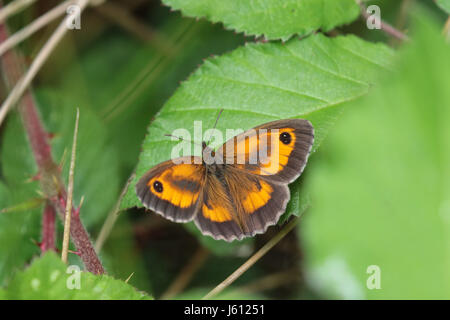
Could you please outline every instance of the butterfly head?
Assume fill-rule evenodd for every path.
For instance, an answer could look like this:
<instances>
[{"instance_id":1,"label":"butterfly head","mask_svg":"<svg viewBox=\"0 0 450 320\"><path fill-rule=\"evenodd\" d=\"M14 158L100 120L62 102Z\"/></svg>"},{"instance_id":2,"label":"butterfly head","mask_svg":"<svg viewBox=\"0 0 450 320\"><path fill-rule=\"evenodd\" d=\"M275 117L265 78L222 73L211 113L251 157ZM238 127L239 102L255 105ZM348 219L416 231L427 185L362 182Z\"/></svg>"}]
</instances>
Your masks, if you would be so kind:
<instances>
[{"instance_id":1,"label":"butterfly head","mask_svg":"<svg viewBox=\"0 0 450 320\"><path fill-rule=\"evenodd\" d=\"M216 154L214 150L207 146L206 142L202 142L202 160L205 165L209 165L216 164Z\"/></svg>"}]
</instances>

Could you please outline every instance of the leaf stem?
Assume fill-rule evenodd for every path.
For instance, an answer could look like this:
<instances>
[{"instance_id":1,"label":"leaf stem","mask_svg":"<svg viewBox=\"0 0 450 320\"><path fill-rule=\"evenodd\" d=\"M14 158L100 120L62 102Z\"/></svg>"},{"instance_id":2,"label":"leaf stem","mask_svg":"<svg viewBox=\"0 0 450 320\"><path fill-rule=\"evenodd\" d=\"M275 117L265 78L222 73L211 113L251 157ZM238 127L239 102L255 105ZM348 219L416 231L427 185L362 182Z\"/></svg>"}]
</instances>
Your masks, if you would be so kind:
<instances>
[{"instance_id":1,"label":"leaf stem","mask_svg":"<svg viewBox=\"0 0 450 320\"><path fill-rule=\"evenodd\" d=\"M202 298L203 300L212 298L221 292L230 285L244 273L260 259L292 230L296 226L300 219L301 218L296 217L286 224L282 230L276 235L271 239L260 249L243 264L237 269L227 278Z\"/></svg>"}]
</instances>

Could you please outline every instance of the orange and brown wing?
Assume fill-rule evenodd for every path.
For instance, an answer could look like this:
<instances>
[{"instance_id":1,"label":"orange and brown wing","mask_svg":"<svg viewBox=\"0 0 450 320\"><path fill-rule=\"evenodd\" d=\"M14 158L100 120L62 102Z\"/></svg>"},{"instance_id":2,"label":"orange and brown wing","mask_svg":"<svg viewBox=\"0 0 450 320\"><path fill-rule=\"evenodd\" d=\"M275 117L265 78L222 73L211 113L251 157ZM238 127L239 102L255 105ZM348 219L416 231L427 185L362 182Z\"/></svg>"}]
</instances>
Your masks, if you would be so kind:
<instances>
[{"instance_id":1,"label":"orange and brown wing","mask_svg":"<svg viewBox=\"0 0 450 320\"><path fill-rule=\"evenodd\" d=\"M179 222L187 222L193 219L197 211L202 200L202 192L205 180L206 171L200 160L193 157L178 158L175 163L171 160L162 163L156 166L146 173L139 181L136 186L136 191L137 195L145 207L159 214L172 221Z\"/></svg>"},{"instance_id":2,"label":"orange and brown wing","mask_svg":"<svg viewBox=\"0 0 450 320\"><path fill-rule=\"evenodd\" d=\"M249 130L227 141L217 152L223 155L224 162L250 173L268 178L269 180L280 183L291 183L301 174L305 166L314 141L314 128L308 120L300 119L287 119L285 120L273 121Z\"/></svg>"},{"instance_id":3,"label":"orange and brown wing","mask_svg":"<svg viewBox=\"0 0 450 320\"><path fill-rule=\"evenodd\" d=\"M196 226L200 229L203 234L211 236L215 239L220 239L228 241L231 241L235 239L242 239L244 235L238 220L238 216L226 185L215 174L210 174L207 178L203 192L202 202L198 212L194 220Z\"/></svg>"},{"instance_id":4,"label":"orange and brown wing","mask_svg":"<svg viewBox=\"0 0 450 320\"><path fill-rule=\"evenodd\" d=\"M246 237L250 237L260 233L264 233L269 226L276 224L280 216L285 210L290 196L288 187L285 185L274 183L262 177L250 174L244 173L240 170L233 167L229 167L222 171L219 178L215 175L210 175L205 186L202 207L197 214L194 220L197 226L203 233L211 236L216 239L222 239L227 241L240 240Z\"/></svg>"},{"instance_id":5,"label":"orange and brown wing","mask_svg":"<svg viewBox=\"0 0 450 320\"><path fill-rule=\"evenodd\" d=\"M281 216L285 211L290 198L290 193L287 184L281 184L273 182L265 177L247 173L232 166L226 172L224 179L228 186L230 195L233 200L243 230L246 236L253 236L256 234L264 233L268 227L276 224Z\"/></svg>"}]
</instances>

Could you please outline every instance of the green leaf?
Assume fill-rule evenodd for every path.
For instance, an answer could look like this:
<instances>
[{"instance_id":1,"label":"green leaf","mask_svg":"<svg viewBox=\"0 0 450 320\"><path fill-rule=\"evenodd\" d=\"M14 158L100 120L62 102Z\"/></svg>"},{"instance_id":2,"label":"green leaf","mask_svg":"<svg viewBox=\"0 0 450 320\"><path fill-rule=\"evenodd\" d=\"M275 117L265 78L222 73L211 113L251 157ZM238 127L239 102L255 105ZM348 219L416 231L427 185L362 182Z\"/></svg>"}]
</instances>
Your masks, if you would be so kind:
<instances>
[{"instance_id":1,"label":"green leaf","mask_svg":"<svg viewBox=\"0 0 450 320\"><path fill-rule=\"evenodd\" d=\"M309 192L304 188L303 177L290 185L291 199L288 204L285 213L281 216L279 220L278 225L282 225L287 222L288 218L292 215L299 217L310 207L311 203Z\"/></svg>"},{"instance_id":2,"label":"green leaf","mask_svg":"<svg viewBox=\"0 0 450 320\"><path fill-rule=\"evenodd\" d=\"M328 31L339 25L352 22L359 15L359 8L354 0L305 0L301 1L295 0L286 0L282 2L275 0L245 1L236 0L162 0L166 4L177 10L181 10L184 15L191 17L204 17L213 22L222 22L226 28L235 30L239 32L243 32L247 35L262 36L270 40L277 39L288 40L293 34L306 35L317 29Z\"/></svg>"},{"instance_id":3,"label":"green leaf","mask_svg":"<svg viewBox=\"0 0 450 320\"><path fill-rule=\"evenodd\" d=\"M132 182L121 204L121 208L142 207L135 193L135 185L139 178L154 165L171 158L171 150L178 143L163 135L172 133L176 128L184 128L193 133L194 121L202 121L203 131L213 127L220 107L224 110L217 126L224 133L226 129L249 129L259 124L278 119L289 118L305 118L311 120L315 128L315 142L314 149L316 149L341 111L345 103L364 95L376 80L379 70L388 68L393 52L383 45L368 43L353 36L330 38L318 34L302 40L294 39L285 44L276 43L256 44L249 44L222 56L209 59L185 82L179 88L164 106L150 126L143 145L136 171L136 177Z\"/></svg>"},{"instance_id":4,"label":"green leaf","mask_svg":"<svg viewBox=\"0 0 450 320\"><path fill-rule=\"evenodd\" d=\"M43 300L113 300L122 299L133 300L152 299L147 294L137 291L131 286L122 281L106 275L98 276L92 274L88 272L76 272L77 268L65 265L55 253L49 252L42 257L33 261L32 265L24 271L18 273L4 291L0 294L0 298L4 299Z\"/></svg>"},{"instance_id":5,"label":"green leaf","mask_svg":"<svg viewBox=\"0 0 450 320\"><path fill-rule=\"evenodd\" d=\"M0 213L0 285L4 284L14 272L26 262L35 254L39 253L39 247L32 241L34 240L38 241L40 236L39 234L40 216L36 210L33 210L29 212L20 212Z\"/></svg>"},{"instance_id":6,"label":"green leaf","mask_svg":"<svg viewBox=\"0 0 450 320\"><path fill-rule=\"evenodd\" d=\"M446 13L450 15L450 0L436 0L437 5L446 12Z\"/></svg>"},{"instance_id":7,"label":"green leaf","mask_svg":"<svg viewBox=\"0 0 450 320\"><path fill-rule=\"evenodd\" d=\"M3 136L0 155L0 163L2 174L4 179L4 183L0 184L0 210L18 206L29 200L34 199L39 195L36 192L39 188L37 181L27 182L30 178L36 174L36 168L33 157L31 156L28 145L20 119L16 113L12 113L8 118L3 131ZM33 241L40 241L40 220L42 204L39 208L29 209L25 211L16 211L0 213L0 285L3 285L11 275L35 254L39 252L39 247Z\"/></svg>"},{"instance_id":8,"label":"green leaf","mask_svg":"<svg viewBox=\"0 0 450 320\"><path fill-rule=\"evenodd\" d=\"M322 156L311 169L307 188L311 192L313 204L310 211L299 228L302 233L307 265L307 276L311 285L325 298L414 299L450 299L449 271L450 267L449 235L450 231L450 130L448 123L450 116L450 47L445 42L438 29L422 18L416 22L418 30L413 40L401 54L397 72L386 79L385 84L350 111L331 134ZM380 289L369 289L366 284L373 284L375 272L367 269L373 264L380 268Z\"/></svg>"}]
</instances>

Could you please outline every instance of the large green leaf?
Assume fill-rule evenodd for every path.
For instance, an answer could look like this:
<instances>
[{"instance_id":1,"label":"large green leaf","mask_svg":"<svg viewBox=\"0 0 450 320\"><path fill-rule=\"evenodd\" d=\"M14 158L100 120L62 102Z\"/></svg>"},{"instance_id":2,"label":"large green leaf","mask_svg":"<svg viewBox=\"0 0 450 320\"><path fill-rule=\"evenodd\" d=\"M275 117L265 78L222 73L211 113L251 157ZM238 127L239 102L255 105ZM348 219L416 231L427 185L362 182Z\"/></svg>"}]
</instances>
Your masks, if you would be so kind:
<instances>
[{"instance_id":1,"label":"large green leaf","mask_svg":"<svg viewBox=\"0 0 450 320\"><path fill-rule=\"evenodd\" d=\"M286 43L249 44L222 56L209 59L185 82L167 102L150 126L143 145L136 171L136 177L132 182L121 204L121 208L142 207L135 193L135 184L144 173L159 162L170 159L172 148L178 143L165 136L178 128L184 128L193 133L194 121L202 121L203 132L213 126L220 108L224 109L217 127L225 133L225 129L247 129L268 121L286 118L306 118L313 122L316 136L314 150L320 144L345 102L353 100L367 92L371 84L375 83L379 70L388 68L393 52L383 45L368 43L353 36L330 38L318 34L302 40L294 39Z\"/></svg>"},{"instance_id":2,"label":"large green leaf","mask_svg":"<svg viewBox=\"0 0 450 320\"><path fill-rule=\"evenodd\" d=\"M354 0L285 0L281 2L276 0L245 1L237 0L163 0L164 3L190 17L204 17L213 22L222 22L226 28L233 29L239 32L243 32L248 35L263 36L268 39L281 39L286 40L295 34L304 35L321 28L322 30L327 31L339 25L351 22L359 15L359 8Z\"/></svg>"},{"instance_id":3,"label":"large green leaf","mask_svg":"<svg viewBox=\"0 0 450 320\"><path fill-rule=\"evenodd\" d=\"M429 23L420 20L413 42L402 53L398 72L385 80L385 84L361 103L359 108L353 108L330 135L323 153L310 172L308 187L312 195L313 204L300 229L302 233L308 269L307 276L313 286L325 298L414 299L450 299L450 237L450 128L448 124L450 117L450 46L443 41L438 28L431 27ZM368 289L365 283L375 284L369 276L375 274L375 269L367 271L370 265L379 266L381 289Z\"/></svg>"},{"instance_id":4,"label":"large green leaf","mask_svg":"<svg viewBox=\"0 0 450 320\"><path fill-rule=\"evenodd\" d=\"M123 281L117 280L107 275L97 276L87 272L83 272L77 273L77 268L71 268L63 263L55 253L49 252L41 258L34 260L31 266L24 271L17 273L7 288L0 292L0 299L55 300L113 300L122 299L133 300L152 299L147 294L136 291L133 287L127 284Z\"/></svg>"}]
</instances>

